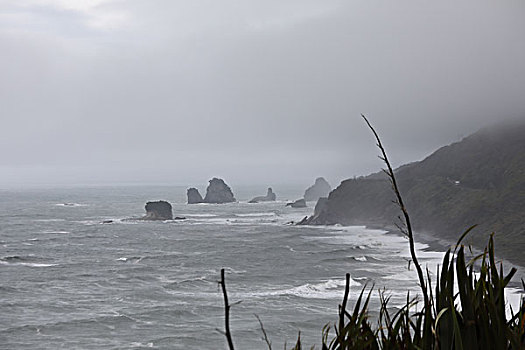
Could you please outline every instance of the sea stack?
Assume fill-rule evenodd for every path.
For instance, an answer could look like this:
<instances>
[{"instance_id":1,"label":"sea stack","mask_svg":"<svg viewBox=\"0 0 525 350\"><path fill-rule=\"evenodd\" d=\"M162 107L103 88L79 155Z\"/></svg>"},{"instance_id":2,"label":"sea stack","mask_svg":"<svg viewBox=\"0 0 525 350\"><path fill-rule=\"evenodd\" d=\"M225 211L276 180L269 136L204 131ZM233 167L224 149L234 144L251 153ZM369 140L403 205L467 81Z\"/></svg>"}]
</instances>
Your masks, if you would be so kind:
<instances>
[{"instance_id":1,"label":"sea stack","mask_svg":"<svg viewBox=\"0 0 525 350\"><path fill-rule=\"evenodd\" d=\"M331 186L329 184L323 177L320 177L315 180L315 184L310 187L305 191L304 198L307 201L316 201L320 198L323 197L327 197L331 190Z\"/></svg>"},{"instance_id":2,"label":"sea stack","mask_svg":"<svg viewBox=\"0 0 525 350\"><path fill-rule=\"evenodd\" d=\"M276 199L276 194L274 193L273 192L272 188L268 188L266 196L260 196L256 197L249 201L249 203L255 203L267 201L275 201Z\"/></svg>"},{"instance_id":3,"label":"sea stack","mask_svg":"<svg viewBox=\"0 0 525 350\"><path fill-rule=\"evenodd\" d=\"M145 206L146 214L142 219L145 220L173 220L172 208L171 204L165 201L157 201L155 202L147 202Z\"/></svg>"},{"instance_id":4,"label":"sea stack","mask_svg":"<svg viewBox=\"0 0 525 350\"><path fill-rule=\"evenodd\" d=\"M230 187L221 179L217 178L214 178L209 181L209 185L207 189L206 195L203 201L205 203L218 204L236 202L236 200Z\"/></svg>"},{"instance_id":5,"label":"sea stack","mask_svg":"<svg viewBox=\"0 0 525 350\"><path fill-rule=\"evenodd\" d=\"M199 189L193 188L189 188L187 191L187 202L188 204L192 204L203 203L204 200L198 190Z\"/></svg>"}]
</instances>

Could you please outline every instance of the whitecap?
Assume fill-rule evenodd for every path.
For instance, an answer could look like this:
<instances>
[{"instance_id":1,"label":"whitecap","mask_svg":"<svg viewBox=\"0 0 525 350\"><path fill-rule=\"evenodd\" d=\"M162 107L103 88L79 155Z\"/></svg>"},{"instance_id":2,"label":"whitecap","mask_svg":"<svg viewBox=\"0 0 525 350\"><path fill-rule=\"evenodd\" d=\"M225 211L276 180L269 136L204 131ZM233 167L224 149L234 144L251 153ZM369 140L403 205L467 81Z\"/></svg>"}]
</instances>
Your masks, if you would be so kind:
<instances>
[{"instance_id":1,"label":"whitecap","mask_svg":"<svg viewBox=\"0 0 525 350\"><path fill-rule=\"evenodd\" d=\"M235 214L236 216L241 217L253 217L270 216L277 216L277 214L273 212L264 212L260 213L243 213Z\"/></svg>"},{"instance_id":2,"label":"whitecap","mask_svg":"<svg viewBox=\"0 0 525 350\"><path fill-rule=\"evenodd\" d=\"M232 223L231 219L223 218L213 218L195 219L191 219L191 218L183 222L194 225L208 225L212 224L221 225L231 225Z\"/></svg>"},{"instance_id":3,"label":"whitecap","mask_svg":"<svg viewBox=\"0 0 525 350\"><path fill-rule=\"evenodd\" d=\"M303 298L320 299L336 299L340 298L346 284L346 280L339 280L329 279L329 280L313 284L312 283L308 283L298 286L285 289L249 293L240 293L233 295L236 297L257 297L280 296L294 296ZM351 287L356 286L361 286L361 284L355 280L351 278Z\"/></svg>"},{"instance_id":4,"label":"whitecap","mask_svg":"<svg viewBox=\"0 0 525 350\"><path fill-rule=\"evenodd\" d=\"M133 263L135 264L140 262L143 258L144 257L138 257L135 256L131 257L121 257L115 260L119 261Z\"/></svg>"},{"instance_id":5,"label":"whitecap","mask_svg":"<svg viewBox=\"0 0 525 350\"><path fill-rule=\"evenodd\" d=\"M217 215L215 214L195 214L191 213L193 214L182 214L179 216L192 217L200 217L204 218L211 217L217 217Z\"/></svg>"},{"instance_id":6,"label":"whitecap","mask_svg":"<svg viewBox=\"0 0 525 350\"><path fill-rule=\"evenodd\" d=\"M82 207L87 206L87 204L75 203L66 202L64 203L59 203L55 204L56 206L65 207Z\"/></svg>"},{"instance_id":7,"label":"whitecap","mask_svg":"<svg viewBox=\"0 0 525 350\"><path fill-rule=\"evenodd\" d=\"M75 222L83 224L87 226L97 225L101 222L97 220L82 220L80 221L75 221Z\"/></svg>"},{"instance_id":8,"label":"whitecap","mask_svg":"<svg viewBox=\"0 0 525 350\"><path fill-rule=\"evenodd\" d=\"M2 260L0 260L0 264L4 265L17 266L36 267L49 267L58 266L58 264L53 264L39 263L19 262L10 262Z\"/></svg>"},{"instance_id":9,"label":"whitecap","mask_svg":"<svg viewBox=\"0 0 525 350\"><path fill-rule=\"evenodd\" d=\"M248 272L245 270L237 270L233 268L229 267L225 267L225 272L229 273L238 274L242 274Z\"/></svg>"},{"instance_id":10,"label":"whitecap","mask_svg":"<svg viewBox=\"0 0 525 350\"><path fill-rule=\"evenodd\" d=\"M363 261L361 262L367 261L367 260L366 256L362 256L360 257L355 257L353 258L357 261Z\"/></svg>"},{"instance_id":11,"label":"whitecap","mask_svg":"<svg viewBox=\"0 0 525 350\"><path fill-rule=\"evenodd\" d=\"M131 348L142 348L146 347L149 348L153 348L154 344L151 342L146 343L136 342L132 342L130 345Z\"/></svg>"}]
</instances>

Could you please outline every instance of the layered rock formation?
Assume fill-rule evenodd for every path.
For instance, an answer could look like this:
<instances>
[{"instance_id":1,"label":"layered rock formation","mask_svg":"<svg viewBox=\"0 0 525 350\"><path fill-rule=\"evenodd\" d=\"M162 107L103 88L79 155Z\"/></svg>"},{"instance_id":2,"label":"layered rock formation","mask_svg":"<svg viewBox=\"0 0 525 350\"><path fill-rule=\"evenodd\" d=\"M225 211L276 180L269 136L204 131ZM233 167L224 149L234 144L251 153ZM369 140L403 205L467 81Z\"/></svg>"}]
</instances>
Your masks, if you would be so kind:
<instances>
[{"instance_id":1,"label":"layered rock formation","mask_svg":"<svg viewBox=\"0 0 525 350\"><path fill-rule=\"evenodd\" d=\"M190 204L194 204L203 203L204 201L201 195L198 190L199 189L193 188L189 188L187 191L187 203Z\"/></svg>"},{"instance_id":2,"label":"layered rock formation","mask_svg":"<svg viewBox=\"0 0 525 350\"><path fill-rule=\"evenodd\" d=\"M165 201L157 201L155 202L147 202L145 206L146 214L142 219L145 220L173 220L172 208L171 204Z\"/></svg>"},{"instance_id":3,"label":"layered rock formation","mask_svg":"<svg viewBox=\"0 0 525 350\"><path fill-rule=\"evenodd\" d=\"M293 208L303 208L307 207L306 202L304 199L299 199L295 201L290 203L287 203L286 206L289 206Z\"/></svg>"},{"instance_id":4,"label":"layered rock formation","mask_svg":"<svg viewBox=\"0 0 525 350\"><path fill-rule=\"evenodd\" d=\"M314 185L305 190L304 199L307 201L316 201L321 197L327 197L331 190L331 186L329 184L323 177L320 177L316 179Z\"/></svg>"},{"instance_id":5,"label":"layered rock formation","mask_svg":"<svg viewBox=\"0 0 525 350\"><path fill-rule=\"evenodd\" d=\"M260 196L256 197L249 201L249 203L255 203L267 201L275 201L276 199L276 195L277 194L273 193L272 188L268 188L266 196Z\"/></svg>"},{"instance_id":6,"label":"layered rock formation","mask_svg":"<svg viewBox=\"0 0 525 350\"><path fill-rule=\"evenodd\" d=\"M221 179L217 178L214 178L209 181L209 185L207 188L206 195L203 201L205 203L219 204L226 203L237 202L230 187Z\"/></svg>"},{"instance_id":7,"label":"layered rock formation","mask_svg":"<svg viewBox=\"0 0 525 350\"><path fill-rule=\"evenodd\" d=\"M395 170L396 177L415 230L454 241L469 227L475 224L479 225L469 236L468 242L482 249L491 232L496 232L497 251L504 256L525 265L522 252L525 248L525 221L522 216L525 210L525 120L484 129L455 143L438 150L424 160L406 165ZM325 199L318 201L314 215L303 223L309 224L378 225L382 226L398 224L399 208L391 202L395 199L388 179L382 172L363 177L345 180Z\"/></svg>"}]
</instances>

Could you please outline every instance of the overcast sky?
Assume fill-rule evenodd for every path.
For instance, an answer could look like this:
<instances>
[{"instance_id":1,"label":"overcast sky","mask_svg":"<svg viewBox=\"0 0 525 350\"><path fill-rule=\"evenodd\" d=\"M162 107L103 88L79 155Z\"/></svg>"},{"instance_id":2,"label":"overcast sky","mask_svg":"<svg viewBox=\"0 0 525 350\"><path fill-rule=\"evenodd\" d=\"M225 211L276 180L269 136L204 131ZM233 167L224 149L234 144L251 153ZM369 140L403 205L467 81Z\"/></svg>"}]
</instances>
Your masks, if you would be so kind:
<instances>
[{"instance_id":1,"label":"overcast sky","mask_svg":"<svg viewBox=\"0 0 525 350\"><path fill-rule=\"evenodd\" d=\"M0 188L12 185L94 183L162 183L203 185L212 176L223 177L232 184L257 184L308 183L323 175L335 186L344 178L367 174L381 167L371 135L359 115L364 112L379 131L395 165L421 159L441 146L458 140L483 126L509 118L525 118L525 2L521 0L372 0L269 0L259 1L237 0L0 0Z\"/></svg>"}]
</instances>

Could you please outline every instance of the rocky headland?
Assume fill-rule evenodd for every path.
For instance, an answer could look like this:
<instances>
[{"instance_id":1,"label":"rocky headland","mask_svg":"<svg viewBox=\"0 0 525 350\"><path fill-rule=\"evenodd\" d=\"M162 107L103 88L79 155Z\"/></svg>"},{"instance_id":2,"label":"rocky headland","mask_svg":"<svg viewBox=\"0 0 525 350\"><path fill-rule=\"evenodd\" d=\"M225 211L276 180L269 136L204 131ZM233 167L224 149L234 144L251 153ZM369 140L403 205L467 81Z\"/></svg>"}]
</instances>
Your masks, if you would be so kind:
<instances>
[{"instance_id":1,"label":"rocky headland","mask_svg":"<svg viewBox=\"0 0 525 350\"><path fill-rule=\"evenodd\" d=\"M276 195L273 191L272 188L268 188L266 196L259 196L254 198L249 201L249 203L254 203L270 201L275 201L276 199Z\"/></svg>"},{"instance_id":2,"label":"rocky headland","mask_svg":"<svg viewBox=\"0 0 525 350\"><path fill-rule=\"evenodd\" d=\"M395 170L396 178L407 208L411 216L413 228L418 232L435 237L455 241L469 226L478 225L466 242L480 248L484 247L490 233L495 232L499 254L524 266L525 260L522 253L525 248L525 221L522 216L525 211L525 120L483 129L455 143L441 148L423 160L402 166ZM391 226L398 222L399 208L391 201L395 200L389 181L383 173L379 172L368 176L345 180L325 198L319 198L314 214L302 223L312 225L326 225L337 224L348 225Z\"/></svg>"}]
</instances>

